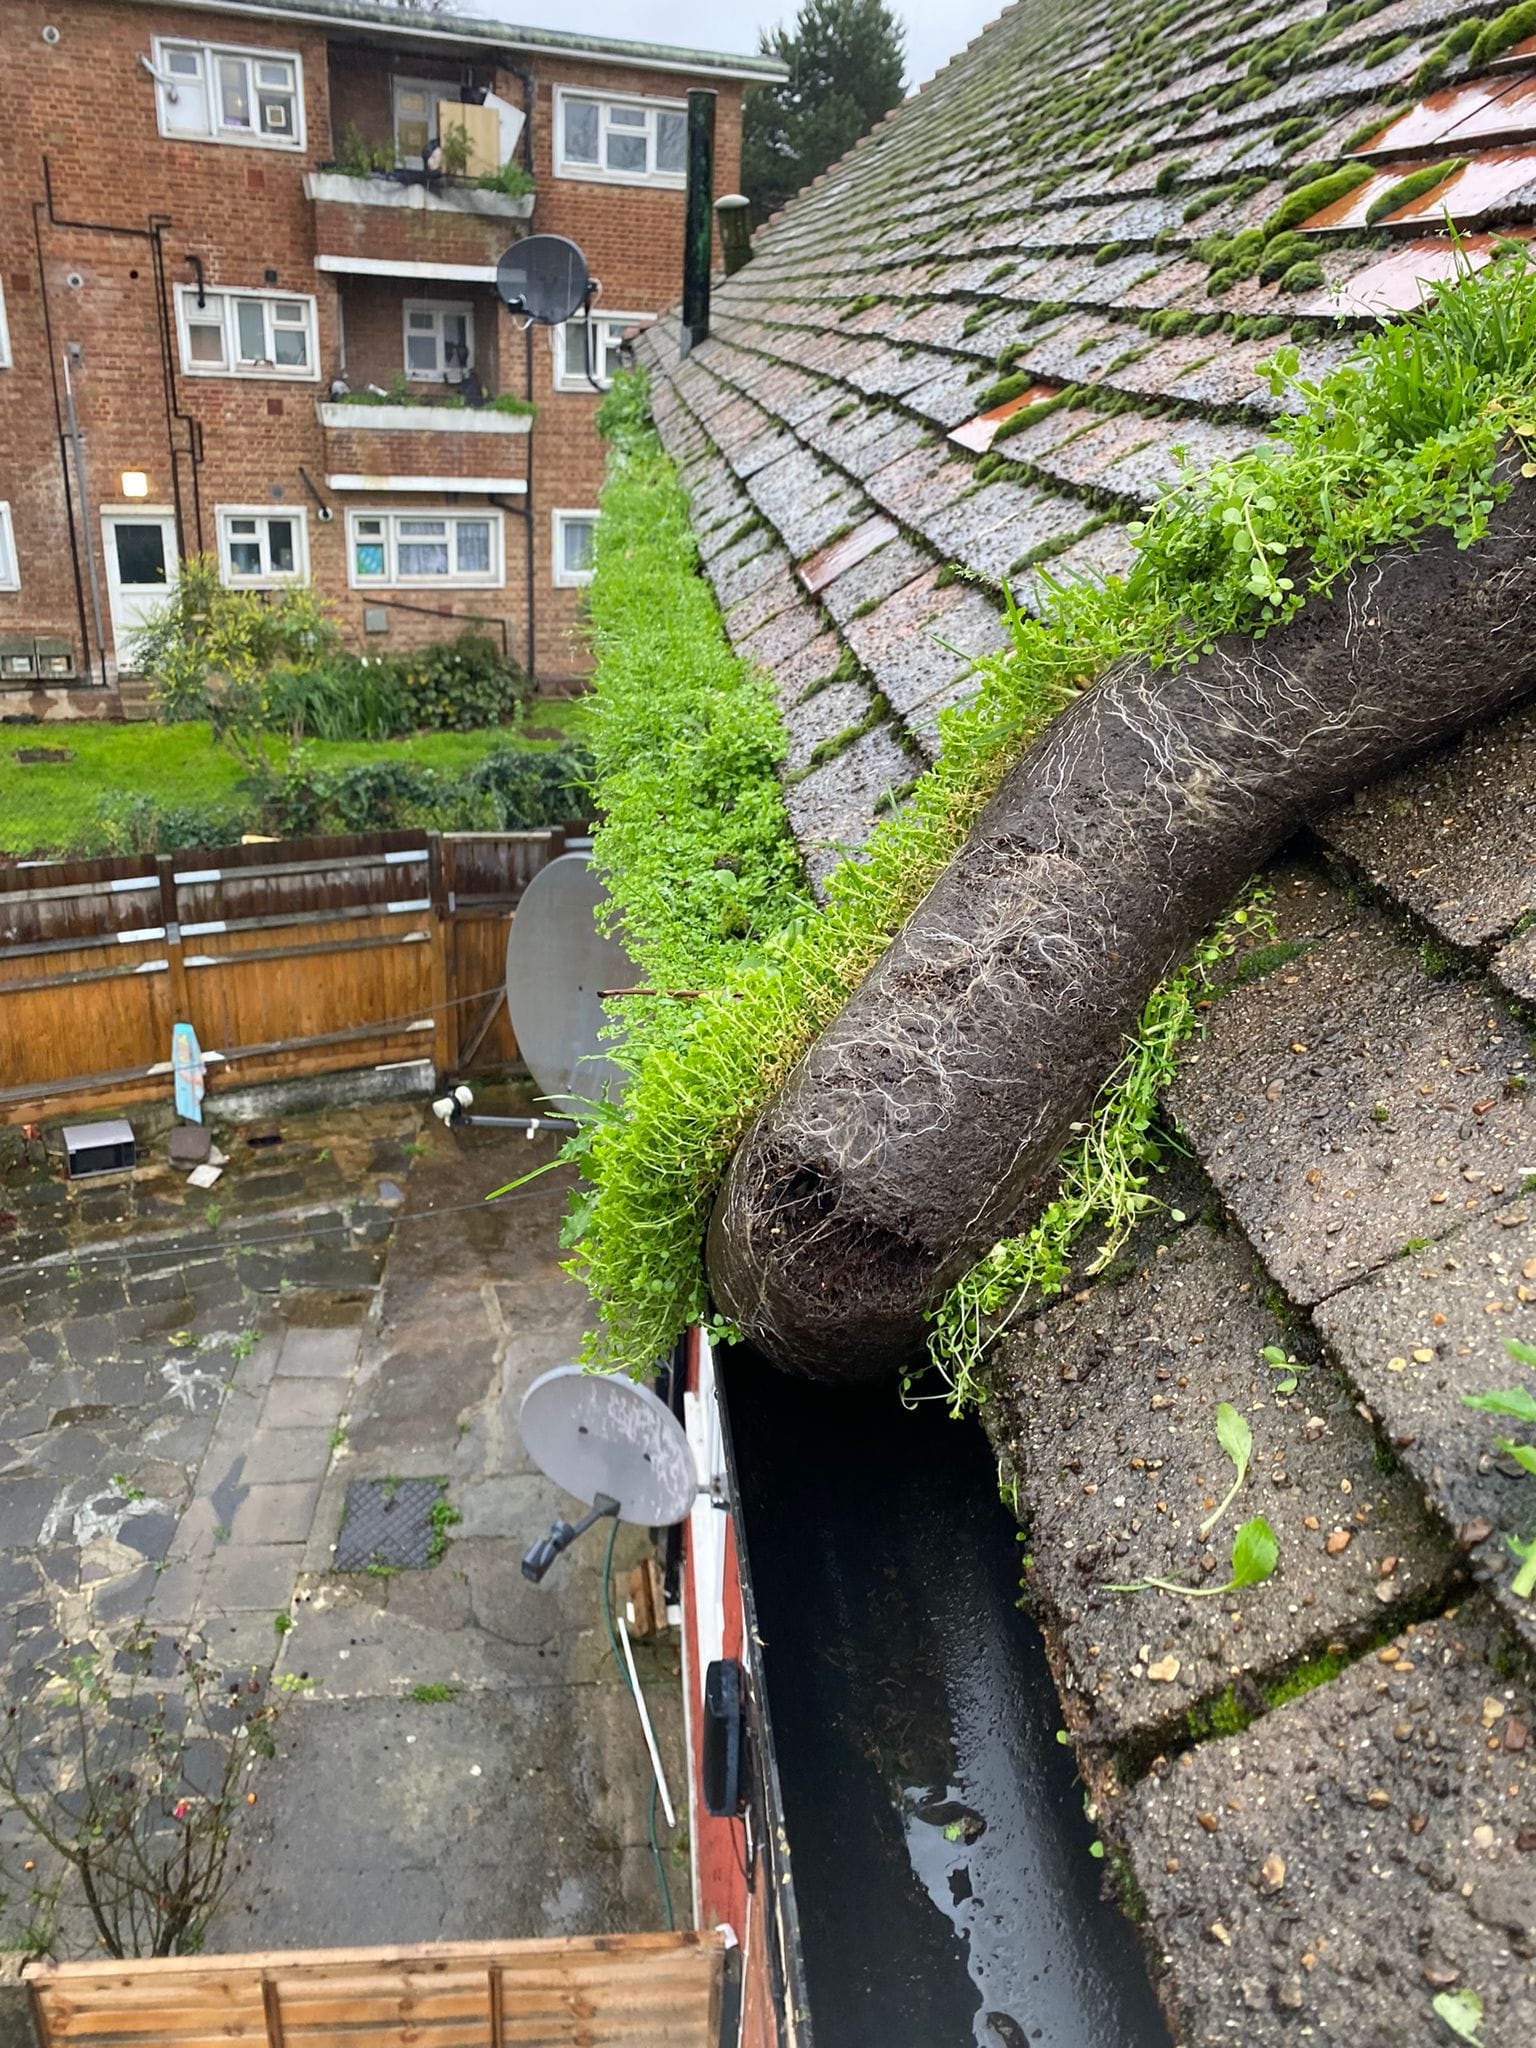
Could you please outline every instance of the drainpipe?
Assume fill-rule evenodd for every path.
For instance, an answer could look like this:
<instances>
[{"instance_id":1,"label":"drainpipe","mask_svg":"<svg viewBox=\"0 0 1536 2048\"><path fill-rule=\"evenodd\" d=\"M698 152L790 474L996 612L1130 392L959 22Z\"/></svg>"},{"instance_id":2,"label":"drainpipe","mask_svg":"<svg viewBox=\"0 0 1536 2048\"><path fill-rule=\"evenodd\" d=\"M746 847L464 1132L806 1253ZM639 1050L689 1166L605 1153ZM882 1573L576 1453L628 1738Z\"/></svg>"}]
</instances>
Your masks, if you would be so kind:
<instances>
[{"instance_id":1,"label":"drainpipe","mask_svg":"<svg viewBox=\"0 0 1536 2048\"><path fill-rule=\"evenodd\" d=\"M92 610L98 648L101 652L104 682L107 644L103 628L103 616L97 558L89 526L90 501L87 489L83 442L75 405L71 373L71 360L79 361L79 343L66 344L62 357L66 422L66 433L70 443L77 490L86 527L85 550Z\"/></svg>"},{"instance_id":2,"label":"drainpipe","mask_svg":"<svg viewBox=\"0 0 1536 2048\"><path fill-rule=\"evenodd\" d=\"M709 327L713 223L711 213L716 95L713 90L695 89L688 93L687 178L684 254L681 356L686 356L690 350L708 337Z\"/></svg>"}]
</instances>

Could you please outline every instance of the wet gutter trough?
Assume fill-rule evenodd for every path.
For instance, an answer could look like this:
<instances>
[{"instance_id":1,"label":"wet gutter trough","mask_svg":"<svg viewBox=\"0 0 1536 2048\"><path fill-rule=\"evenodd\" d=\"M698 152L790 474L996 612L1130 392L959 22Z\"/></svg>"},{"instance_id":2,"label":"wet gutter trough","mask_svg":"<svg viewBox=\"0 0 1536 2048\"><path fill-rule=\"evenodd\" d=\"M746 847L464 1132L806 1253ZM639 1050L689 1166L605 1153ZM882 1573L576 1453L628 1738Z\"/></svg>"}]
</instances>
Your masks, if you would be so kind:
<instances>
[{"instance_id":1,"label":"wet gutter trough","mask_svg":"<svg viewBox=\"0 0 1536 2048\"><path fill-rule=\"evenodd\" d=\"M784 1378L738 1348L720 1360L797 1904L815 2048L1169 2048L1136 1933L1110 1896L1068 1747L1058 1742L1059 1712L1038 1630L1018 1608L1017 1528L997 1498L994 1469L980 1428L950 1422L935 1402L904 1412L891 1391L845 1393Z\"/></svg>"}]
</instances>

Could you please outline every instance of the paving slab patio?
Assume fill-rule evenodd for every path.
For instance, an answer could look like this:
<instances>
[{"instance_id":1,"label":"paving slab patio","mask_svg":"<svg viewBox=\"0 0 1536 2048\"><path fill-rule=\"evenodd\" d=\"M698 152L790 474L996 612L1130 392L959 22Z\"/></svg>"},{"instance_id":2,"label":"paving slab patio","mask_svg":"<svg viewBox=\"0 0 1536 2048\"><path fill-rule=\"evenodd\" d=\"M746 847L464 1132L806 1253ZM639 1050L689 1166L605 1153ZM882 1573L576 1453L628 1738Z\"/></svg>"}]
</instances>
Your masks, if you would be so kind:
<instances>
[{"instance_id":1,"label":"paving slab patio","mask_svg":"<svg viewBox=\"0 0 1536 2048\"><path fill-rule=\"evenodd\" d=\"M587 1305L557 1268L566 1176L555 1173L503 1206L482 1197L551 1154L506 1135L443 1131L411 1106L285 1118L277 1145L245 1151L236 1132L217 1133L231 1161L211 1200L153 1161L115 1185L71 1189L34 1162L0 1167L0 1207L19 1221L0 1237L0 1681L14 1690L74 1648L105 1643L141 1619L170 1636L198 1635L226 1670L269 1672L286 1696L278 1746L241 1833L239 1896L209 1934L217 1949L593 1931L661 1924L642 1736L601 1622L602 1537L566 1557L543 1588L521 1580L520 1554L570 1503L529 1467L516 1432L517 1402L532 1376L575 1355ZM438 1480L452 1520L435 1563L423 1570L338 1573L334 1560L349 1481ZM679 1681L671 1639L637 1655L679 1789ZM621 1533L618 1566L640 1557L644 1532ZM681 1919L687 1908L686 1864L670 1870Z\"/></svg>"}]
</instances>

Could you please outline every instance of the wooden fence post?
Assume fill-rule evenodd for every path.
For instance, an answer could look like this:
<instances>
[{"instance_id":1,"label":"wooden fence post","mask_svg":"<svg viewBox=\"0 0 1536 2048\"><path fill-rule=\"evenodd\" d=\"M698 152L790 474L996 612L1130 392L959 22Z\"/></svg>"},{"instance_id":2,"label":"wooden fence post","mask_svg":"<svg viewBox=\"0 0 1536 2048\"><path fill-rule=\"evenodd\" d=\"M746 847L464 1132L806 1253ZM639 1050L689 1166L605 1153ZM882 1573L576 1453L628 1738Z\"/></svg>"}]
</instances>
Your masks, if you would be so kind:
<instances>
[{"instance_id":1,"label":"wooden fence post","mask_svg":"<svg viewBox=\"0 0 1536 2048\"><path fill-rule=\"evenodd\" d=\"M452 847L447 850L447 863L442 835L434 831L428 835L431 948L431 1001L433 1008L433 1054L437 1077L442 1082L453 1070L457 1059L458 1013L452 999L458 992L453 958Z\"/></svg>"},{"instance_id":2,"label":"wooden fence post","mask_svg":"<svg viewBox=\"0 0 1536 2048\"><path fill-rule=\"evenodd\" d=\"M191 1011L190 989L184 961L184 950L181 936L176 884L174 856L160 855L154 860L158 879L161 922L165 929L169 987L173 1021L183 1021L196 1026ZM169 1060L170 1049L167 1045L162 1056Z\"/></svg>"}]
</instances>

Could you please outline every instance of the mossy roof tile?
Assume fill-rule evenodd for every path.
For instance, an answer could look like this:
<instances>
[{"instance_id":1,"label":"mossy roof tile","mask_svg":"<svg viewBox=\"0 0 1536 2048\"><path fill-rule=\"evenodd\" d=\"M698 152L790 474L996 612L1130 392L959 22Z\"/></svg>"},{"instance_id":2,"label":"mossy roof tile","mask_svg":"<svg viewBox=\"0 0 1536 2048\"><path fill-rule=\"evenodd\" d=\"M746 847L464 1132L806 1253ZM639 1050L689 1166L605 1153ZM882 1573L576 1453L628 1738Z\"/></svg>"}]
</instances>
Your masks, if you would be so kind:
<instances>
[{"instance_id":1,"label":"mossy roof tile","mask_svg":"<svg viewBox=\"0 0 1536 2048\"><path fill-rule=\"evenodd\" d=\"M938 574L948 563L1036 600L1050 577L1123 566L1129 545L1123 521L1172 478L1179 447L1201 462L1240 452L1283 405L1254 372L1290 328L1311 375L1339 360L1378 305L1405 303L1413 280L1383 247L1390 232L1409 237L1425 272L1445 263L1447 244L1407 217L1394 230L1350 228L1312 244L1325 284L1287 292L1221 243L1266 223L1311 165L1331 167L1361 131L1400 113L1422 60L1465 15L1464 0L1397 0L1357 19L1309 0L1242 17L1218 0L1192 6L1152 37L1129 0L1089 0L1080 8L1015 7L757 235L752 263L716 290L713 337L678 364L675 320L657 322L639 346L656 375L658 420L701 514L737 525L754 509L796 563L880 512L903 530L825 587L822 618L793 606L762 620L753 638L805 686L833 644L861 654L925 748L933 743L925 721L962 666L940 646L958 620L995 645L1002 631L989 596ZM985 460L1003 474L978 482L975 454L944 439L979 413L1000 377L1014 374L1081 389L1081 398L995 443ZM704 550L723 588L764 606L785 565L748 537ZM1536 171L1493 175L1486 152L1467 190L1508 226L1536 188ZM1489 79L1485 107L1536 96L1535 64ZM1432 85L1441 106L1463 109L1467 60L1455 56Z\"/></svg>"}]
</instances>

